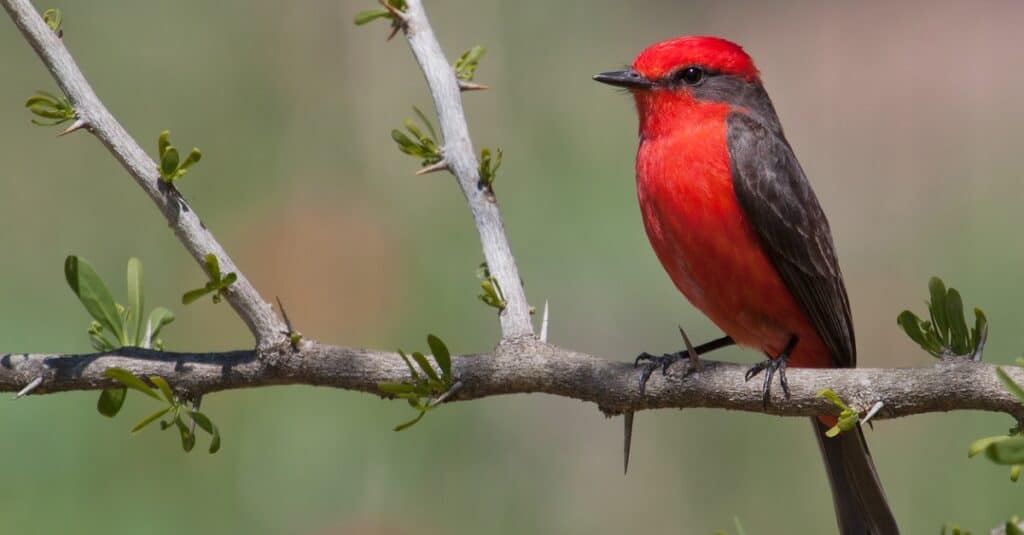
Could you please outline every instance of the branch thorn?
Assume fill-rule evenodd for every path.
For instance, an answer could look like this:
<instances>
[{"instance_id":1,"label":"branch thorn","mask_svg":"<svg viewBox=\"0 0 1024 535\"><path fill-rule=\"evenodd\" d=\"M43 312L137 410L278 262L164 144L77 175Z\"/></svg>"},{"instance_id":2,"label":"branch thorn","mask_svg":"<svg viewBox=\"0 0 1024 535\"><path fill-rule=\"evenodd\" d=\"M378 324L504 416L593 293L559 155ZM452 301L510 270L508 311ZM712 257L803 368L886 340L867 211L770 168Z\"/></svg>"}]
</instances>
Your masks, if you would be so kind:
<instances>
[{"instance_id":1,"label":"branch thorn","mask_svg":"<svg viewBox=\"0 0 1024 535\"><path fill-rule=\"evenodd\" d=\"M14 400L29 394L35 389L42 384L43 380L43 376L39 376L34 379L30 382L13 397Z\"/></svg>"},{"instance_id":2,"label":"branch thorn","mask_svg":"<svg viewBox=\"0 0 1024 535\"><path fill-rule=\"evenodd\" d=\"M546 343L548 338L549 316L549 304L547 300L545 302L544 309L541 326L540 335L540 340L542 343Z\"/></svg>"},{"instance_id":3,"label":"branch thorn","mask_svg":"<svg viewBox=\"0 0 1024 535\"><path fill-rule=\"evenodd\" d=\"M490 86L469 81L458 79L458 85L461 91L479 91L486 90L490 89Z\"/></svg>"},{"instance_id":4,"label":"branch thorn","mask_svg":"<svg viewBox=\"0 0 1024 535\"><path fill-rule=\"evenodd\" d=\"M628 473L628 469L630 456L631 442L634 418L634 412L630 411L623 413L624 421L624 441L623 445L624 461L624 474Z\"/></svg>"},{"instance_id":5,"label":"branch thorn","mask_svg":"<svg viewBox=\"0 0 1024 535\"><path fill-rule=\"evenodd\" d=\"M88 127L88 122L83 119L79 118L73 122L70 126L56 135L59 137L72 133L80 129Z\"/></svg>"},{"instance_id":6,"label":"branch thorn","mask_svg":"<svg viewBox=\"0 0 1024 535\"><path fill-rule=\"evenodd\" d=\"M442 160L435 163L421 168L414 173L416 176L420 176L435 172L441 171L448 170L448 164L446 160Z\"/></svg>"},{"instance_id":7,"label":"branch thorn","mask_svg":"<svg viewBox=\"0 0 1024 535\"><path fill-rule=\"evenodd\" d=\"M687 350L689 367L698 372L703 370L703 364L700 359L699 356L681 325L679 325L678 328Z\"/></svg>"},{"instance_id":8,"label":"branch thorn","mask_svg":"<svg viewBox=\"0 0 1024 535\"><path fill-rule=\"evenodd\" d=\"M862 420L862 423L866 423L873 426L871 423L871 419L884 407L884 401L877 401L870 409Z\"/></svg>"},{"instance_id":9,"label":"branch thorn","mask_svg":"<svg viewBox=\"0 0 1024 535\"><path fill-rule=\"evenodd\" d=\"M447 391L442 394L437 398L430 403L429 406L431 408L435 407L448 399L457 392L463 387L463 383L460 381L456 381Z\"/></svg>"}]
</instances>

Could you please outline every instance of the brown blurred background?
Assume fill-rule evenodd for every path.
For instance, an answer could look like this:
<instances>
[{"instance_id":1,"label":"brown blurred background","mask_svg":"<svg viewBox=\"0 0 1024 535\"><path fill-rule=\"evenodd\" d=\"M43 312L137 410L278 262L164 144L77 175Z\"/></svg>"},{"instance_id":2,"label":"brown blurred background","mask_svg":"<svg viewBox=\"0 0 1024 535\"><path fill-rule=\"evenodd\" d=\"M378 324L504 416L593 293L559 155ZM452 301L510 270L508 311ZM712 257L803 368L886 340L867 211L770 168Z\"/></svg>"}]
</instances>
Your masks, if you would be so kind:
<instances>
[{"instance_id":1,"label":"brown blurred background","mask_svg":"<svg viewBox=\"0 0 1024 535\"><path fill-rule=\"evenodd\" d=\"M717 331L678 295L649 249L641 227L632 178L636 123L630 99L590 80L592 73L622 66L649 43L680 34L716 34L742 43L757 61L793 145L830 216L854 309L862 366L926 366L931 361L896 329L895 317L904 307L923 311L927 277L940 274L992 321L987 359L1008 363L1024 349L1022 317L1021 161L1024 3L1016 2L595 2L428 2L430 18L450 58L477 43L488 47L477 76L494 90L464 95L475 145L504 148L505 160L496 187L531 302L552 302L551 341L614 359L676 349L680 322L699 340ZM48 396L1 404L0 525L10 532L293 533L710 533L740 518L751 535L830 532L834 526L826 480L806 421L708 410L646 412L638 416L631 474L621 475L621 419L607 420L591 405L545 396L518 396L447 406L400 435L390 429L412 413L406 405L337 390L293 387L222 393L205 399L204 407L225 434L221 454L182 453L174 438L151 429L129 440L129 426L153 407L131 396L124 414L110 422L94 412L95 393ZM457 353L487 350L497 337L497 322L478 300L474 270L482 255L460 193L447 175L410 176L418 162L397 152L388 134L417 106L431 109L422 79L401 37L385 43L386 23L357 28L350 21L373 0L270 2L109 2L37 4L64 10L65 41L105 104L146 148L168 127L177 145L201 147L205 156L180 187L263 294L282 297L300 331L323 341L384 348L425 349L424 335L437 332ZM87 257L108 280L120 281L130 255L145 262L149 304L167 303L179 316L163 336L172 350L245 348L252 340L227 305L180 306L180 294L204 281L148 201L100 145L84 133L55 140L53 130L33 127L21 103L35 90L56 86L6 17L0 25L0 197L5 231L0 233L0 351L87 352L87 317L63 282L62 261L70 253ZM958 412L879 422L868 437L893 506L907 533L933 533L949 520L983 531L1021 509L1023 489L1000 467L965 457L969 441L1012 426L1005 416ZM756 354L730 349L718 357L752 363Z\"/></svg>"}]
</instances>

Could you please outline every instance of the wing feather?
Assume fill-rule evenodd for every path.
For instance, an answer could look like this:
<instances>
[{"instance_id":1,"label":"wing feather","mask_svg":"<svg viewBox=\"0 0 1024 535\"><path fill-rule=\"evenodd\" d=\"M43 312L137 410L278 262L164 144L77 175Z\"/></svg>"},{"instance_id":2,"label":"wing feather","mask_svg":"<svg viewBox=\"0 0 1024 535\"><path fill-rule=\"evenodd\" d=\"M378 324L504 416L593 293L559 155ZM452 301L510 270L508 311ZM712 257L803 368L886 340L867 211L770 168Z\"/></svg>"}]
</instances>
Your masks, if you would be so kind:
<instances>
[{"instance_id":1,"label":"wing feather","mask_svg":"<svg viewBox=\"0 0 1024 535\"><path fill-rule=\"evenodd\" d=\"M856 365L856 349L849 303L836 255L828 222L812 189L791 148L778 127L770 128L751 115L735 111L728 118L728 141L733 184L737 199L773 265L832 353L834 365L838 367L852 367Z\"/></svg>"}]
</instances>

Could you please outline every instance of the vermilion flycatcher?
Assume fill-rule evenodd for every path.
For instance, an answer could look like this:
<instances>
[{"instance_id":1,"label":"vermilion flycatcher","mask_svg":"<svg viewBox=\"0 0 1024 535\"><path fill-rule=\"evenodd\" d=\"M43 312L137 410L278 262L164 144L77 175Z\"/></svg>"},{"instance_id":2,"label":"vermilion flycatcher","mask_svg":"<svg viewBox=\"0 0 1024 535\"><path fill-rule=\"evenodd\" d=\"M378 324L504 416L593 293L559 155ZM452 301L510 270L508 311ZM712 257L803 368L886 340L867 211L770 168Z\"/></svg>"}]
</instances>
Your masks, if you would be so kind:
<instances>
[{"instance_id":1,"label":"vermilion flycatcher","mask_svg":"<svg viewBox=\"0 0 1024 535\"><path fill-rule=\"evenodd\" d=\"M737 44L715 37L681 37L658 43L642 51L629 70L600 73L595 80L628 89L634 95L639 117L640 142L636 162L636 184L644 225L656 254L679 291L728 335L698 347L705 352L734 343L764 352L770 359L750 369L747 379L765 370L765 398L767 403L771 378L777 370L785 390L785 367L855 367L856 356L850 308L827 220L790 146L751 58ZM841 534L897 534L898 530L859 426L834 438L824 437L825 423L812 419L831 484ZM643 383L656 365L665 368L683 353L654 358L641 377Z\"/></svg>"}]
</instances>

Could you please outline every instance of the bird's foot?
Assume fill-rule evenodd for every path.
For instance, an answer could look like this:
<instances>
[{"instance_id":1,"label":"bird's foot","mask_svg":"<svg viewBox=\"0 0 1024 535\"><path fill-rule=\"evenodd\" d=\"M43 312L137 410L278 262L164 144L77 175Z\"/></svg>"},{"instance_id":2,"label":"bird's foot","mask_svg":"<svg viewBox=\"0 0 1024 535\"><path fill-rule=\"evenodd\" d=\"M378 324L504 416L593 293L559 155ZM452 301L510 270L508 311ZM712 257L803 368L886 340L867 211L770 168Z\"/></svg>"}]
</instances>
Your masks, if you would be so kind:
<instances>
[{"instance_id":1,"label":"bird's foot","mask_svg":"<svg viewBox=\"0 0 1024 535\"><path fill-rule=\"evenodd\" d=\"M638 367L644 361L649 361L643 366L639 381L639 387L641 395L644 394L646 385L651 375L659 368L661 368L662 374L665 375L669 367L678 360L689 359L689 355L687 351L683 351L675 353L665 354L661 356L656 356L645 352L636 357L633 367Z\"/></svg>"},{"instance_id":2,"label":"bird's foot","mask_svg":"<svg viewBox=\"0 0 1024 535\"><path fill-rule=\"evenodd\" d=\"M745 374L745 381L748 381L765 370L765 375L762 388L763 396L763 405L766 409L769 403L772 378L778 373L779 377L779 382L784 392L786 399L790 399L790 394L786 372L788 360L798 341L797 336L792 335L784 350L778 355L774 357L769 356L766 360L760 362L751 367Z\"/></svg>"},{"instance_id":3,"label":"bird's foot","mask_svg":"<svg viewBox=\"0 0 1024 535\"><path fill-rule=\"evenodd\" d=\"M700 371L700 365L699 356L723 347L729 346L734 344L733 338L726 336L693 347L681 326L680 334L687 348L678 352L656 356L645 352L636 357L633 367L638 367L642 361L649 361L644 365L639 381L640 393L644 394L646 384L653 372L661 367L663 375L667 373L668 368L676 361L686 359L692 368L687 370L687 374L696 371Z\"/></svg>"}]
</instances>

